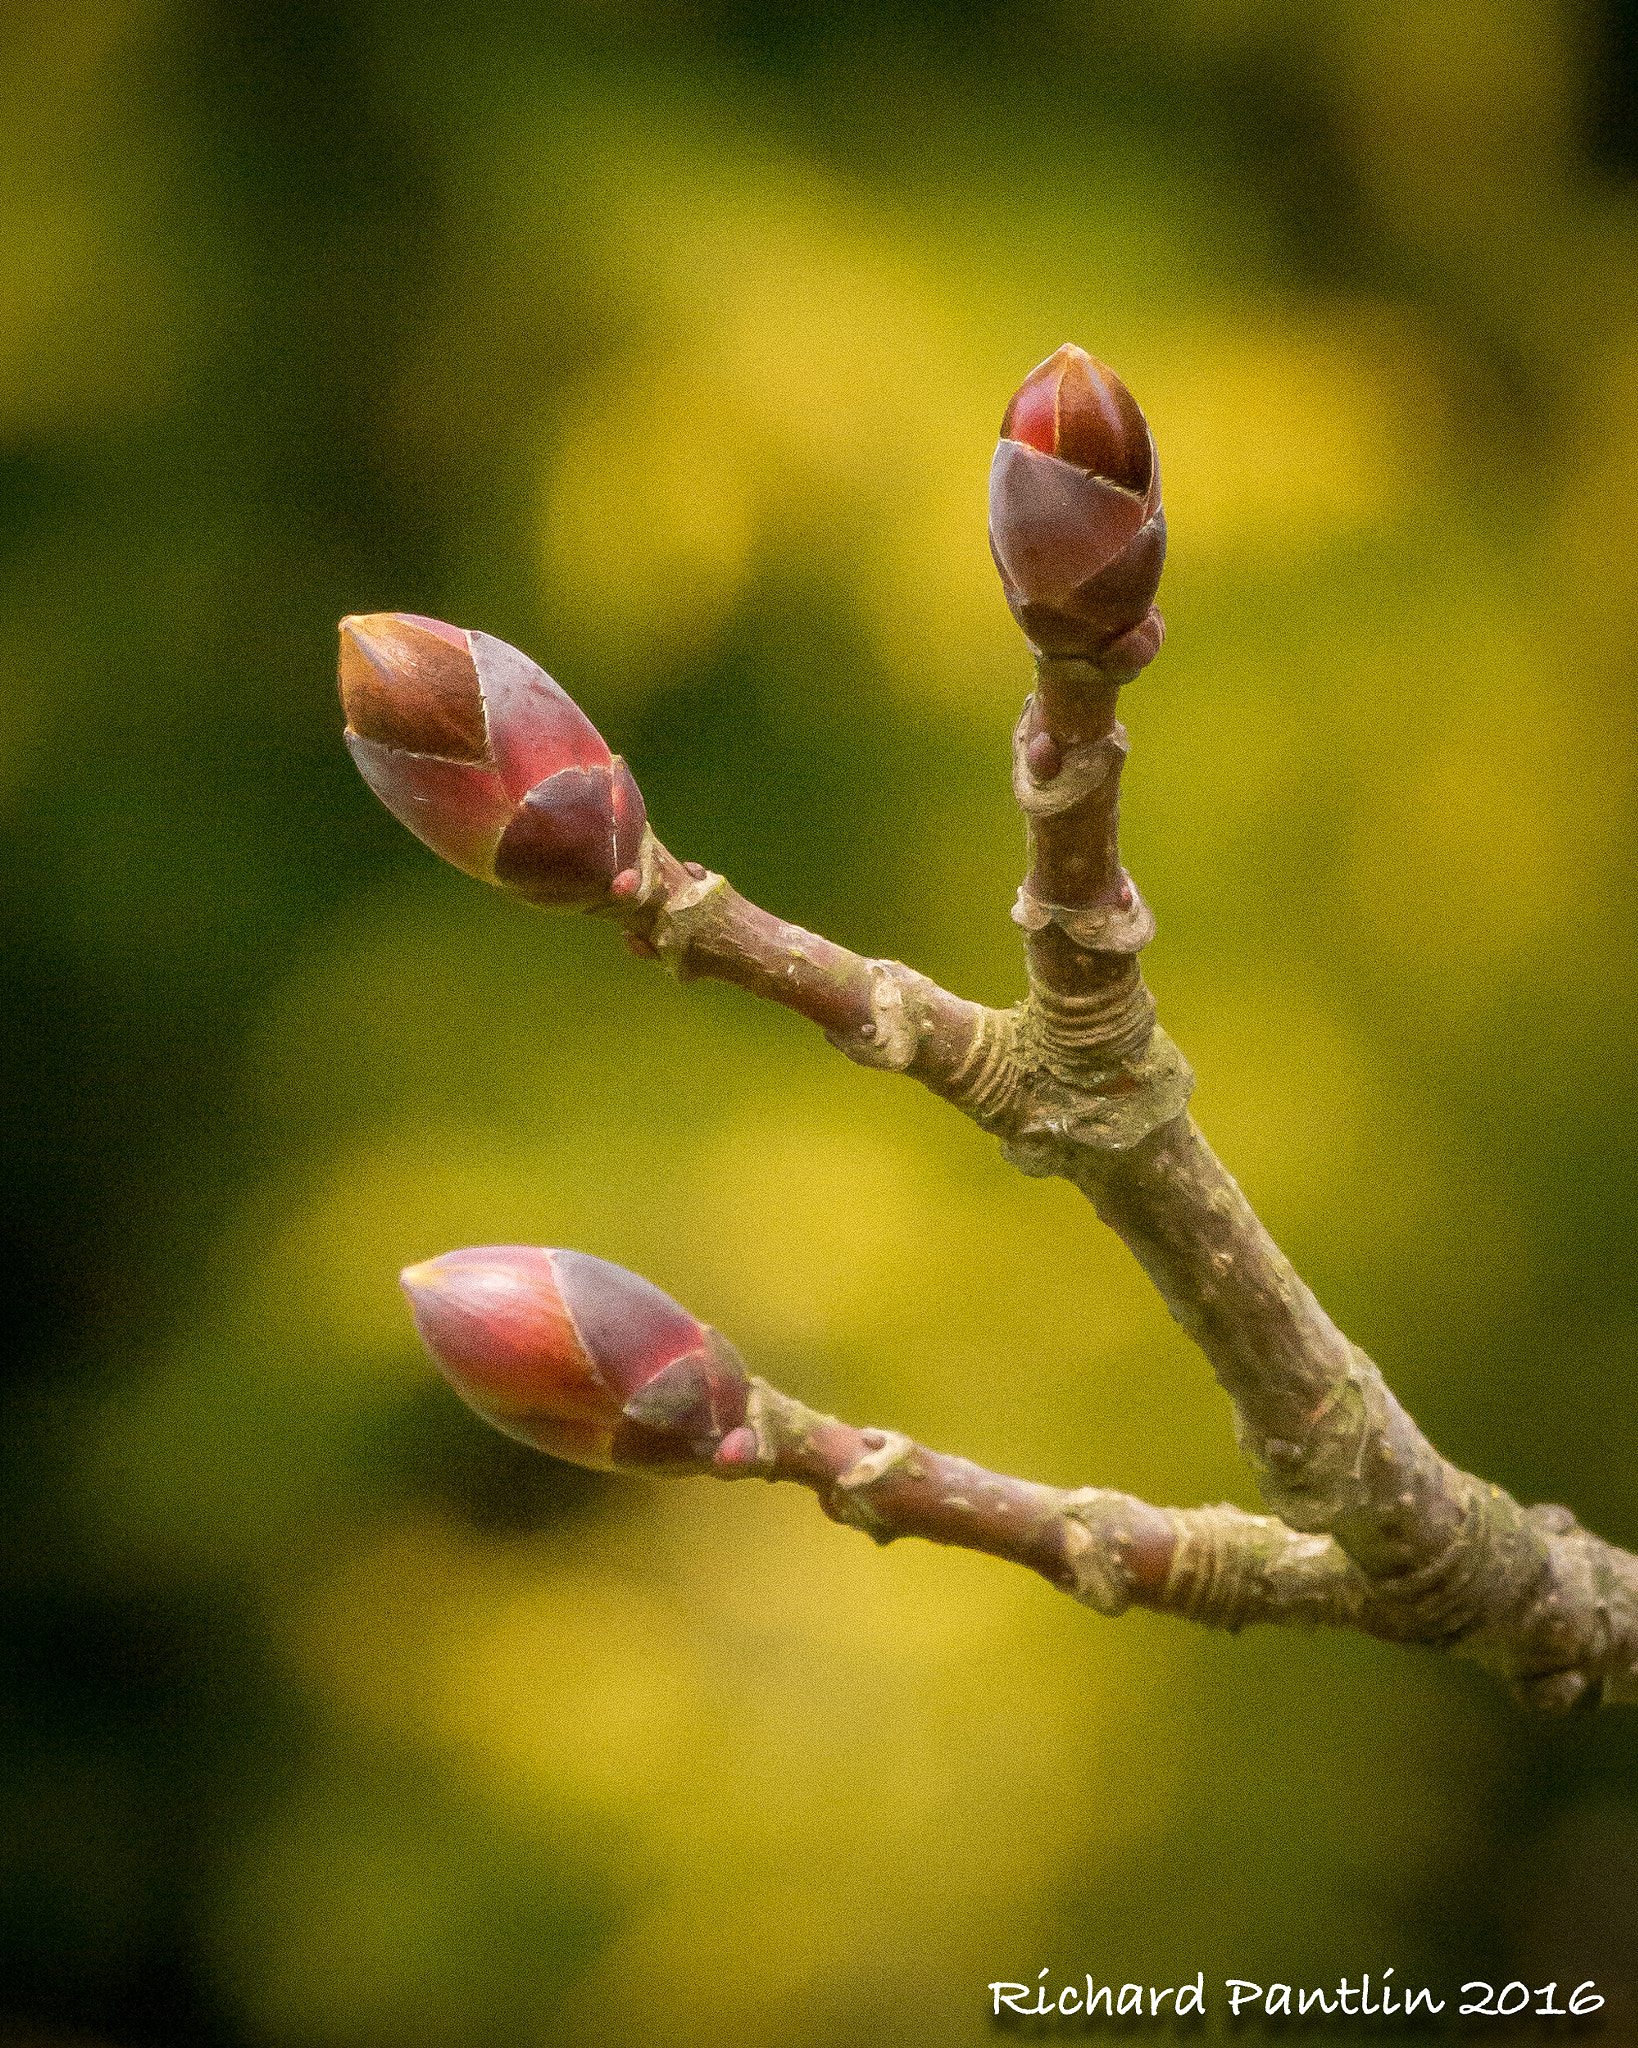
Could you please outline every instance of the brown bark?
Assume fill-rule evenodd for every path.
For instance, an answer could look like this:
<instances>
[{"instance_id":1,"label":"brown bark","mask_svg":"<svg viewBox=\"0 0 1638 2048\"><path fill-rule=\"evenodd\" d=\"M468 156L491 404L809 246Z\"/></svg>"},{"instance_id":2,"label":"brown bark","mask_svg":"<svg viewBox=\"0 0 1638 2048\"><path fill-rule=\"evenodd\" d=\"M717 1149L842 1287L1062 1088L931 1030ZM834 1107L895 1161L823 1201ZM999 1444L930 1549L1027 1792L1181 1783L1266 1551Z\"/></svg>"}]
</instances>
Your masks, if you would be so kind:
<instances>
[{"instance_id":1,"label":"brown bark","mask_svg":"<svg viewBox=\"0 0 1638 2048\"><path fill-rule=\"evenodd\" d=\"M885 1431L853 1430L755 1382L753 1450L715 1470L806 1483L831 1515L884 1541L910 1533L1019 1561L1106 1614L1133 1604L1234 1630L1255 1621L1353 1627L1384 1638L1457 1650L1500 1672L1527 1705L1556 1712L1638 1697L1638 1559L1589 1535L1564 1508L1528 1508L1441 1457L1303 1283L1185 1112L1193 1076L1155 1020L1137 958L1155 923L1119 861L1117 809L1128 741L1115 716L1120 686L1086 662L1045 658L1015 737L1014 787L1029 824L1030 867L1013 916L1027 934L1028 997L1012 1012L971 1004L899 964L859 957L748 903L723 880L645 837L639 889L613 909L639 952L659 955L678 976L713 975L800 1012L854 1061L914 1076L997 1136L1020 1171L1071 1179L1132 1251L1233 1402L1237 1438L1272 1515L1227 1508L1162 1509L1101 1488L1067 1492L993 1474Z\"/></svg>"}]
</instances>

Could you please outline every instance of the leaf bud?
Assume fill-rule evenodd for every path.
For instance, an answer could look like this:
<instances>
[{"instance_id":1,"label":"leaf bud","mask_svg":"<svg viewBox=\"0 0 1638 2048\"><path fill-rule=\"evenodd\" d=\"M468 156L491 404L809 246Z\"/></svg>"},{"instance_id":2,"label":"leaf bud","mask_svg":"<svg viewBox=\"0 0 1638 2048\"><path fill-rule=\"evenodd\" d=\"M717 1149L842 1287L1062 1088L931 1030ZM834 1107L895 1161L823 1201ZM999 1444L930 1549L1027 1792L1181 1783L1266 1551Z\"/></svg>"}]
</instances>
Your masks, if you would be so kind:
<instances>
[{"instance_id":1,"label":"leaf bud","mask_svg":"<svg viewBox=\"0 0 1638 2048\"><path fill-rule=\"evenodd\" d=\"M991 547L1009 606L1038 655L1085 659L1121 680L1135 673L1157 653L1165 630L1153 601L1165 555L1165 524L1154 442L1142 412L1118 376L1076 346L1066 345L1030 373L1007 407L990 475L989 524Z\"/></svg>"},{"instance_id":2,"label":"leaf bud","mask_svg":"<svg viewBox=\"0 0 1638 2048\"><path fill-rule=\"evenodd\" d=\"M432 1359L462 1398L491 1425L551 1455L595 1469L698 1469L744 1421L749 1383L734 1348L651 1283L613 1264L577 1251L495 1245L455 1251L405 1270L401 1277L419 1333Z\"/></svg>"},{"instance_id":3,"label":"leaf bud","mask_svg":"<svg viewBox=\"0 0 1638 2048\"><path fill-rule=\"evenodd\" d=\"M461 869L538 904L585 908L607 901L614 876L636 863L646 819L642 797L626 766L562 688L530 659L498 638L413 614L375 614L345 618L340 627L339 687L347 719L346 743L364 778L393 814L434 851Z\"/></svg>"}]
</instances>

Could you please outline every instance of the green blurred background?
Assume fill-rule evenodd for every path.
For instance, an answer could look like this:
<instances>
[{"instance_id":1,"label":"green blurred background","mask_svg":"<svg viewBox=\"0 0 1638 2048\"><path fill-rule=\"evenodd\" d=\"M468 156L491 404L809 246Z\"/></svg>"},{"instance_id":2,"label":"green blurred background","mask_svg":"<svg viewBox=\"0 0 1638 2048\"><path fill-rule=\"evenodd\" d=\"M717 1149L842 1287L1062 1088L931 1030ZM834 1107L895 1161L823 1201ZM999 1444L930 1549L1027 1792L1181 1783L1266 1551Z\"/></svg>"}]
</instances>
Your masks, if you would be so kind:
<instances>
[{"instance_id":1,"label":"green blurred background","mask_svg":"<svg viewBox=\"0 0 1638 2048\"><path fill-rule=\"evenodd\" d=\"M991 1979L1284 1980L1638 1980L1638 1719L1533 1726L1466 1667L1345 1638L1215 1637L1139 1615L1110 1625L999 1564L907 1544L879 1554L791 1490L647 1485L557 1468L482 1430L422 1362L394 1284L401 1263L486 1240L576 1245L650 1274L804 1398L1036 1477L1253 1503L1208 1372L1072 1190L1024 1181L930 1096L845 1064L796 1019L635 963L597 925L530 914L434 862L367 794L338 743L333 624L344 611L407 608L487 628L536 653L633 761L662 834L779 912L995 1002L1020 988L1007 736L1029 673L984 548L985 468L1008 393L1067 337L1117 365L1150 414L1167 480L1169 647L1128 695L1127 857L1161 919L1148 973L1199 1074L1198 1117L1309 1279L1451 1456L1638 1545L1634 1458L1638 583L1638 29L1632 8L1554 0L832 6L789 15L737 0L492 5L39 0L8 11L0 60L0 769L6 868L5 1992L7 2043L392 2048L398 2044L980 2042Z\"/></svg>"}]
</instances>

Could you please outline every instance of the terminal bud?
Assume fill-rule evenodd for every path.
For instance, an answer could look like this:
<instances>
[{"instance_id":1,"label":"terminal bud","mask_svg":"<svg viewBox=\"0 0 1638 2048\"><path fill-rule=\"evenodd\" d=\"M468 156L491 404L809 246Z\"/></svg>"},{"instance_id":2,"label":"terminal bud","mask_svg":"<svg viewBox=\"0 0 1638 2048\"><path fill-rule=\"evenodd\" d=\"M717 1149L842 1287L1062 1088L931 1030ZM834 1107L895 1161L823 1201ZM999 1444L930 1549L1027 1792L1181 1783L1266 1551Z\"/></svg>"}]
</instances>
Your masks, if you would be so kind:
<instances>
[{"instance_id":1,"label":"terminal bud","mask_svg":"<svg viewBox=\"0 0 1638 2048\"><path fill-rule=\"evenodd\" d=\"M1153 602L1165 555L1165 525L1154 442L1141 410L1118 376L1078 348L1067 344L1031 373L1007 407L990 477L990 540L1009 606L1039 655L1087 660L1119 679L1136 673L1159 650L1164 628Z\"/></svg>"},{"instance_id":2,"label":"terminal bud","mask_svg":"<svg viewBox=\"0 0 1638 2048\"><path fill-rule=\"evenodd\" d=\"M749 1382L734 1348L651 1283L611 1263L577 1251L496 1245L456 1251L405 1270L401 1278L419 1332L433 1360L465 1401L495 1427L553 1456L597 1469L702 1470L745 1417Z\"/></svg>"},{"instance_id":3,"label":"terminal bud","mask_svg":"<svg viewBox=\"0 0 1638 2048\"><path fill-rule=\"evenodd\" d=\"M385 613L345 618L340 627L339 687L347 719L346 742L362 775L390 810L429 847L464 871L539 904L575 908L606 903L615 875L637 863L646 817L642 797L628 770L573 701L537 664L502 640L413 614Z\"/></svg>"}]
</instances>

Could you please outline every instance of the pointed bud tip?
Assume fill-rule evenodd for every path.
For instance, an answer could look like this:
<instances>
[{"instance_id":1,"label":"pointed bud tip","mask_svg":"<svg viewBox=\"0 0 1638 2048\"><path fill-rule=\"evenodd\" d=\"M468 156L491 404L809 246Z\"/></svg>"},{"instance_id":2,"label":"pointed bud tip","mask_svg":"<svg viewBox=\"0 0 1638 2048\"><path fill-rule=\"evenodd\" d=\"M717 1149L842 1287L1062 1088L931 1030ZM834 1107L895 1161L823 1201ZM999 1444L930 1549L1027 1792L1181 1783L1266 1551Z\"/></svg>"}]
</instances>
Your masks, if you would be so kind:
<instances>
[{"instance_id":1,"label":"pointed bud tip","mask_svg":"<svg viewBox=\"0 0 1638 2048\"><path fill-rule=\"evenodd\" d=\"M606 1470L611 1463L609 1448L620 1421L619 1404L596 1371L558 1289L551 1252L531 1247L495 1246L460 1251L405 1268L400 1278L419 1334L431 1358L462 1399L493 1426L548 1453Z\"/></svg>"},{"instance_id":2,"label":"pointed bud tip","mask_svg":"<svg viewBox=\"0 0 1638 2048\"><path fill-rule=\"evenodd\" d=\"M1142 496L1148 492L1153 476L1153 446L1146 420L1131 393L1114 371L1074 344L1066 343L1030 372L1009 403L1001 426L1001 438L1016 441Z\"/></svg>"},{"instance_id":3,"label":"pointed bud tip","mask_svg":"<svg viewBox=\"0 0 1638 2048\"><path fill-rule=\"evenodd\" d=\"M392 750L469 763L486 763L490 757L484 699L466 633L420 615L380 613L350 616L341 621L338 684L350 731Z\"/></svg>"},{"instance_id":4,"label":"pointed bud tip","mask_svg":"<svg viewBox=\"0 0 1638 2048\"><path fill-rule=\"evenodd\" d=\"M365 637L390 633L394 627L407 626L419 628L443 638L450 644L464 650L469 646L466 630L425 615L391 612L360 615L348 615L339 622L339 631Z\"/></svg>"}]
</instances>

